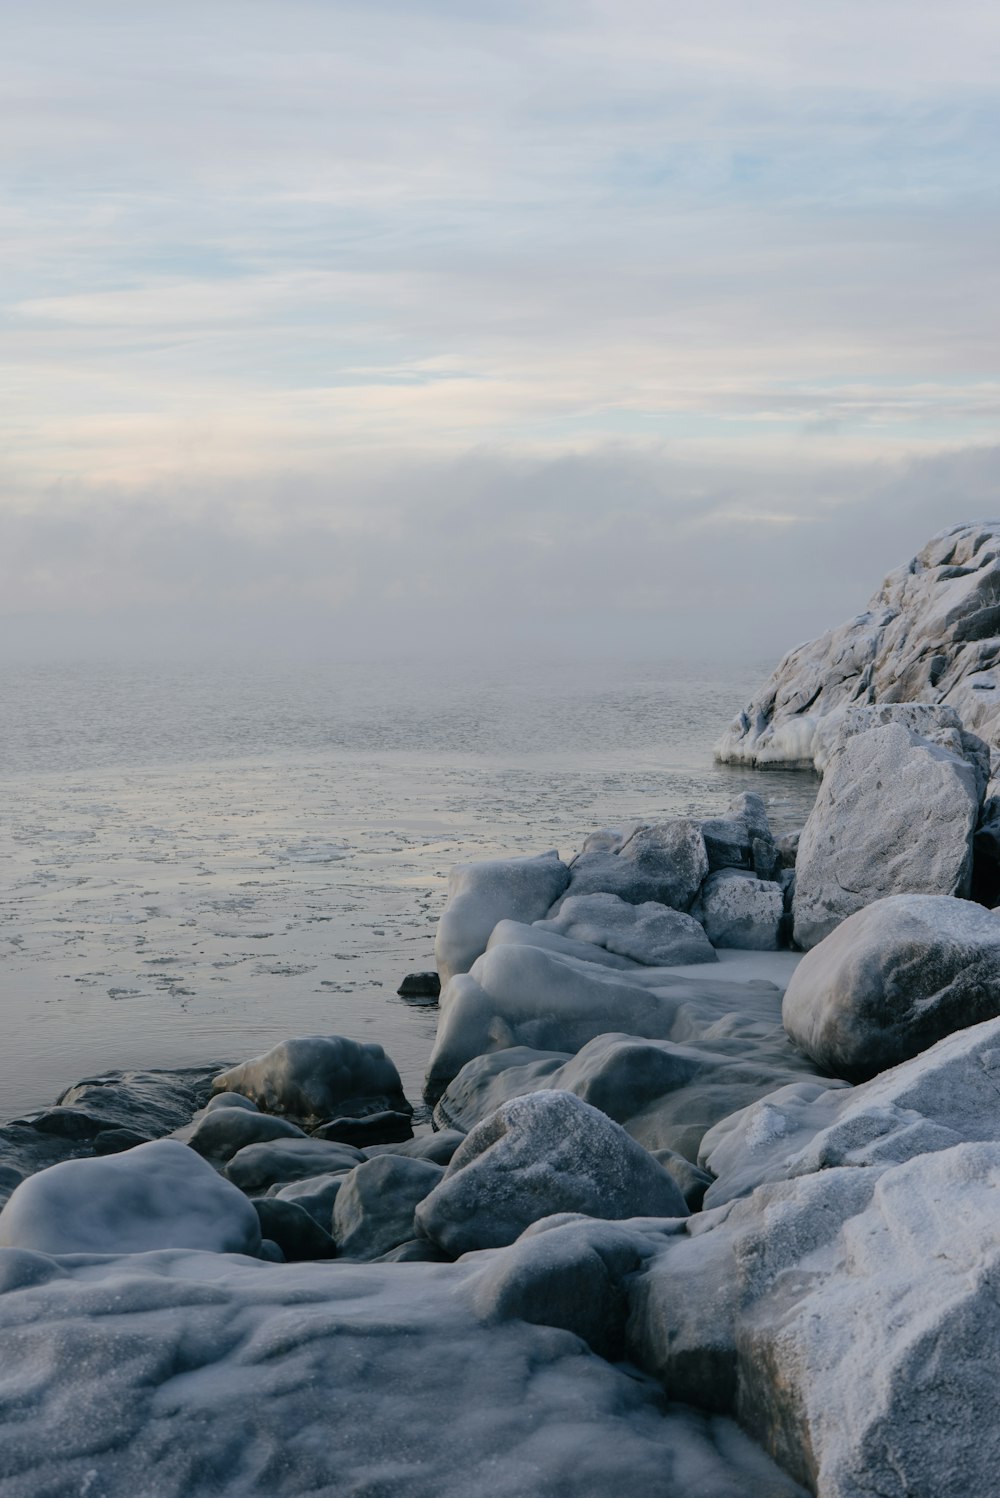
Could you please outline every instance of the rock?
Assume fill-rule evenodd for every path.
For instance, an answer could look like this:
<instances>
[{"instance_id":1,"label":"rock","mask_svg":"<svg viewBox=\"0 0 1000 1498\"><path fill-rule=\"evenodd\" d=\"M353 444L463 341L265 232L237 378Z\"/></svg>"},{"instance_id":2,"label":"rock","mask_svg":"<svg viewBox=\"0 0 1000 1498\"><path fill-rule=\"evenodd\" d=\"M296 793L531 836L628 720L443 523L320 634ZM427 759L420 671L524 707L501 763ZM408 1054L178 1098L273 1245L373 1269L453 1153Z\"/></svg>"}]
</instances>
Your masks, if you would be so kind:
<instances>
[{"instance_id":1,"label":"rock","mask_svg":"<svg viewBox=\"0 0 1000 1498\"><path fill-rule=\"evenodd\" d=\"M955 526L935 536L914 560L890 573L864 613L787 655L762 690L732 724L716 746L716 758L733 763L812 765L817 728L824 718L856 705L941 704L952 707L966 727L994 746L1000 741L1000 562L1000 521Z\"/></svg>"},{"instance_id":2,"label":"rock","mask_svg":"<svg viewBox=\"0 0 1000 1498\"><path fill-rule=\"evenodd\" d=\"M678 1237L632 1286L629 1353L662 1378L675 1396L738 1411L741 1419L791 1474L825 1498L851 1498L874 1492L908 1498L950 1498L993 1491L1000 1441L992 1416L1000 1340L1000 1314L993 1288L1000 1264L995 1202L1000 1183L1000 1144L974 1142L918 1158L897 1167L831 1170L758 1190L751 1199L707 1215L686 1242Z\"/></svg>"},{"instance_id":3,"label":"rock","mask_svg":"<svg viewBox=\"0 0 1000 1498\"><path fill-rule=\"evenodd\" d=\"M292 1203L306 1211L325 1232L329 1233L335 1199L349 1173L349 1169L343 1169L337 1172L310 1176L288 1183L276 1183L267 1189L267 1197Z\"/></svg>"},{"instance_id":4,"label":"rock","mask_svg":"<svg viewBox=\"0 0 1000 1498\"><path fill-rule=\"evenodd\" d=\"M390 1109L410 1113L413 1109L404 1097L397 1069L379 1044L358 1042L339 1036L309 1036L286 1040L267 1053L219 1074L212 1084L216 1092L237 1092L247 1097L268 1113L287 1115L306 1124L319 1124L341 1114L363 1115Z\"/></svg>"},{"instance_id":5,"label":"rock","mask_svg":"<svg viewBox=\"0 0 1000 1498\"><path fill-rule=\"evenodd\" d=\"M982 799L990 774L990 752L988 746L976 736L966 732L958 715L951 707L921 703L852 706L821 720L817 727L814 754L817 770L825 772L834 756L850 738L864 734L875 728L892 725L901 726L920 738L943 748L960 759L968 760L975 772L978 798Z\"/></svg>"},{"instance_id":6,"label":"rock","mask_svg":"<svg viewBox=\"0 0 1000 1498\"><path fill-rule=\"evenodd\" d=\"M703 880L709 872L708 858L700 826L691 820L678 819L654 825L640 824L631 831L621 846L610 850L598 849L582 851L571 863L568 895L574 897L602 893L614 894L626 902L637 905L654 902L682 911L689 909ZM553 917L560 912L558 904L549 914Z\"/></svg>"},{"instance_id":7,"label":"rock","mask_svg":"<svg viewBox=\"0 0 1000 1498\"><path fill-rule=\"evenodd\" d=\"M283 1138L306 1138L304 1132L286 1119L273 1117L259 1112L230 1107L206 1112L184 1135L183 1142L214 1164L219 1165L225 1164L240 1150L248 1145Z\"/></svg>"},{"instance_id":8,"label":"rock","mask_svg":"<svg viewBox=\"0 0 1000 1498\"><path fill-rule=\"evenodd\" d=\"M333 1119L313 1131L314 1138L351 1144L361 1148L370 1145L408 1141L413 1135L411 1114L392 1110L386 1110L359 1118L346 1117Z\"/></svg>"},{"instance_id":9,"label":"rock","mask_svg":"<svg viewBox=\"0 0 1000 1498\"><path fill-rule=\"evenodd\" d=\"M794 832L786 834L778 839L776 843L776 848L780 858L782 870L794 870L796 865L798 849L801 837L802 828Z\"/></svg>"},{"instance_id":10,"label":"rock","mask_svg":"<svg viewBox=\"0 0 1000 1498\"><path fill-rule=\"evenodd\" d=\"M951 1031L975 1024L1000 1012L1000 918L972 903L940 896L899 895L880 900L851 916L802 960L788 986L782 1006L783 1024L794 1043L821 1069L850 1080L863 1079L917 1054Z\"/></svg>"},{"instance_id":11,"label":"rock","mask_svg":"<svg viewBox=\"0 0 1000 1498\"><path fill-rule=\"evenodd\" d=\"M762 1184L835 1167L893 1164L969 1141L1000 1140L1000 1112L995 1105L1000 1087L1000 1018L953 1033L922 1053L858 1086L819 1080L788 1085L716 1124L704 1137L700 1160L717 1178L706 1196L710 1207L749 1193Z\"/></svg>"},{"instance_id":12,"label":"rock","mask_svg":"<svg viewBox=\"0 0 1000 1498\"><path fill-rule=\"evenodd\" d=\"M443 1166L448 1164L458 1146L464 1140L465 1132L445 1127L429 1136L419 1137L405 1142L365 1147L363 1151L366 1158L376 1158L384 1154L395 1154L410 1158L425 1160Z\"/></svg>"},{"instance_id":13,"label":"rock","mask_svg":"<svg viewBox=\"0 0 1000 1498\"><path fill-rule=\"evenodd\" d=\"M771 982L748 978L736 985L732 980L742 969L706 965L704 978L642 967L621 974L529 945L502 945L490 949L475 964L472 973L455 977L443 993L436 1039L427 1075L426 1095L434 1102L469 1060L494 1051L523 1045L535 1050L575 1053L595 1037L613 1030L651 1039L693 1040L724 1020L729 1027L737 1023L745 1034L747 1024L771 1030L778 1024L781 991Z\"/></svg>"},{"instance_id":14,"label":"rock","mask_svg":"<svg viewBox=\"0 0 1000 1498\"><path fill-rule=\"evenodd\" d=\"M150 1141L144 1136L127 1129L108 1129L97 1135L93 1142L94 1153L99 1156L119 1153Z\"/></svg>"},{"instance_id":15,"label":"rock","mask_svg":"<svg viewBox=\"0 0 1000 1498\"><path fill-rule=\"evenodd\" d=\"M214 1093L206 1103L204 1111L208 1113L229 1108L241 1109L248 1112L256 1113L260 1111L255 1102L239 1093L231 1092Z\"/></svg>"},{"instance_id":16,"label":"rock","mask_svg":"<svg viewBox=\"0 0 1000 1498\"><path fill-rule=\"evenodd\" d=\"M971 888L972 842L979 806L976 769L970 762L894 723L846 739L830 760L814 808L803 831L797 855L794 912L794 939L801 948L812 948L848 916L886 895L908 894L967 896Z\"/></svg>"},{"instance_id":17,"label":"rock","mask_svg":"<svg viewBox=\"0 0 1000 1498\"><path fill-rule=\"evenodd\" d=\"M688 1045L612 1033L599 1035L573 1056L515 1048L476 1058L466 1065L438 1102L435 1120L470 1131L509 1099L542 1090L569 1091L608 1115L648 1149L682 1155L693 1164L706 1130L754 1101L799 1078L806 1069L778 1025L770 1025L733 1037L718 1037Z\"/></svg>"},{"instance_id":18,"label":"rock","mask_svg":"<svg viewBox=\"0 0 1000 1498\"><path fill-rule=\"evenodd\" d=\"M631 959L615 954L602 947L561 935L551 928L549 921L545 920L528 925L511 921L501 921L494 930L487 947L488 952L501 945L529 946L599 966L622 972L633 971L643 966Z\"/></svg>"},{"instance_id":19,"label":"rock","mask_svg":"<svg viewBox=\"0 0 1000 1498\"><path fill-rule=\"evenodd\" d=\"M472 1283L481 1263L269 1264L245 1258L175 1252L75 1263L9 1250L1 1256L0 1339L4 1349L4 1394L0 1407L5 1498L98 1498L300 1498L307 1493L359 1498L465 1498L484 1492L499 1498L603 1498L623 1490L658 1498L695 1493L704 1498L802 1498L802 1494L733 1423L666 1402L653 1382L595 1356L573 1332L512 1317L485 1322L473 1303Z\"/></svg>"},{"instance_id":20,"label":"rock","mask_svg":"<svg viewBox=\"0 0 1000 1498\"><path fill-rule=\"evenodd\" d=\"M724 869L709 876L703 885L692 913L703 925L707 938L713 947L753 950L776 950L784 945L785 924L784 895L780 884L759 879L754 874L733 869Z\"/></svg>"},{"instance_id":21,"label":"rock","mask_svg":"<svg viewBox=\"0 0 1000 1498\"><path fill-rule=\"evenodd\" d=\"M256 1195L261 1194L274 1184L286 1183L340 1170L350 1170L364 1158L360 1151L348 1145L308 1138L256 1143L239 1150L230 1160L225 1168L226 1177L243 1191Z\"/></svg>"},{"instance_id":22,"label":"rock","mask_svg":"<svg viewBox=\"0 0 1000 1498\"><path fill-rule=\"evenodd\" d=\"M376 1259L415 1237L414 1213L417 1206L442 1180L444 1168L428 1161L395 1155L385 1155L363 1162L350 1172L333 1205L332 1234L343 1257L363 1260Z\"/></svg>"},{"instance_id":23,"label":"rock","mask_svg":"<svg viewBox=\"0 0 1000 1498\"><path fill-rule=\"evenodd\" d=\"M773 880L780 863L780 856L773 839L763 799L752 793L744 793L733 802L724 817L705 820L701 824L710 872L731 868L748 871L765 880Z\"/></svg>"},{"instance_id":24,"label":"rock","mask_svg":"<svg viewBox=\"0 0 1000 1498\"><path fill-rule=\"evenodd\" d=\"M303 1206L291 1200L278 1197L261 1197L253 1199L251 1204L257 1213L262 1235L265 1239L277 1244L286 1262L331 1258L336 1251L332 1237Z\"/></svg>"},{"instance_id":25,"label":"rock","mask_svg":"<svg viewBox=\"0 0 1000 1498\"><path fill-rule=\"evenodd\" d=\"M535 928L565 936L578 943L589 943L645 965L656 966L683 965L717 960L716 954L701 925L690 916L666 906L650 902L637 905L624 901L613 893L566 897L561 903L558 915L551 919L533 923Z\"/></svg>"},{"instance_id":26,"label":"rock","mask_svg":"<svg viewBox=\"0 0 1000 1498\"><path fill-rule=\"evenodd\" d=\"M658 1149L651 1152L653 1156L672 1177L682 1192L689 1212L693 1213L701 1210L708 1189L712 1186L714 1177L709 1171L702 1169L682 1155L668 1149Z\"/></svg>"},{"instance_id":27,"label":"rock","mask_svg":"<svg viewBox=\"0 0 1000 1498\"><path fill-rule=\"evenodd\" d=\"M22 1181L0 1213L0 1246L33 1250L45 1254L130 1254L168 1247L205 1249L221 1253L257 1253L261 1239L256 1213L244 1197L187 1147L173 1140L158 1140L106 1158L67 1160Z\"/></svg>"},{"instance_id":28,"label":"rock","mask_svg":"<svg viewBox=\"0 0 1000 1498\"><path fill-rule=\"evenodd\" d=\"M406 999L425 999L429 1001L436 1001L440 995L441 981L438 973L430 971L412 973L405 976L397 991L398 995Z\"/></svg>"},{"instance_id":29,"label":"rock","mask_svg":"<svg viewBox=\"0 0 1000 1498\"><path fill-rule=\"evenodd\" d=\"M388 1263L451 1263L450 1256L425 1239L412 1238L379 1256L371 1262L383 1264Z\"/></svg>"},{"instance_id":30,"label":"rock","mask_svg":"<svg viewBox=\"0 0 1000 1498\"><path fill-rule=\"evenodd\" d=\"M687 1215L685 1200L671 1176L640 1146L605 1115L567 1092L541 1091L509 1101L473 1130L454 1156L440 1183L416 1209L418 1231L455 1256L476 1249L511 1244L527 1226L552 1213L570 1211L610 1219L642 1215L673 1217Z\"/></svg>"},{"instance_id":31,"label":"rock","mask_svg":"<svg viewBox=\"0 0 1000 1498\"><path fill-rule=\"evenodd\" d=\"M500 920L509 919L528 923L543 917L568 884L569 872L554 850L538 857L464 863L453 868L449 876L448 898L438 925L435 943L435 954L442 989L454 974L467 972L485 949L491 933Z\"/></svg>"}]
</instances>

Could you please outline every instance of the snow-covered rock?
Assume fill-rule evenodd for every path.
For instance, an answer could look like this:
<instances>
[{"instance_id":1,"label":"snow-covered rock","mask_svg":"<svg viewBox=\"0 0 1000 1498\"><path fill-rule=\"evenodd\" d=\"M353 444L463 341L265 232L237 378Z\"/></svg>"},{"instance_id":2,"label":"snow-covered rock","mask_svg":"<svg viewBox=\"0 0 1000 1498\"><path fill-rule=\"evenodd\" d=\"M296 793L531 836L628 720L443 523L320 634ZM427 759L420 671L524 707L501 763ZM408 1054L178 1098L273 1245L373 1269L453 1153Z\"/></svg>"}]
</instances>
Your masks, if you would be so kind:
<instances>
[{"instance_id":1,"label":"snow-covered rock","mask_svg":"<svg viewBox=\"0 0 1000 1498\"><path fill-rule=\"evenodd\" d=\"M1000 1019L993 1019L949 1035L926 1051L858 1086L819 1079L788 1084L718 1123L705 1134L699 1159L717 1177L707 1193L706 1205L715 1206L752 1191L761 1184L844 1165L859 1167L904 1161L969 1141L1000 1140Z\"/></svg>"},{"instance_id":2,"label":"snow-covered rock","mask_svg":"<svg viewBox=\"0 0 1000 1498\"><path fill-rule=\"evenodd\" d=\"M787 943L783 940L786 925L784 894L780 883L761 879L750 873L728 867L710 875L702 887L692 913L702 925L713 947L749 950L777 950Z\"/></svg>"},{"instance_id":3,"label":"snow-covered rock","mask_svg":"<svg viewBox=\"0 0 1000 1498\"><path fill-rule=\"evenodd\" d=\"M158 1140L106 1158L67 1160L29 1177L19 1185L0 1213L0 1246L32 1250L44 1254L134 1254L165 1247L204 1249L216 1252L256 1254L262 1241L256 1212L244 1196L187 1147L174 1140Z\"/></svg>"},{"instance_id":4,"label":"snow-covered rock","mask_svg":"<svg viewBox=\"0 0 1000 1498\"><path fill-rule=\"evenodd\" d=\"M44 1255L0 1252L0 1342L5 1350L0 1419L4 1498L38 1498L42 1493L91 1498L298 1498L305 1493L461 1498L484 1491L494 1498L604 1498L623 1489L654 1498L697 1492L700 1498L804 1498L733 1422L664 1402L660 1389L594 1355L576 1333L504 1313L499 1293L478 1312L474 1282L483 1261L460 1264L262 1264L243 1258L166 1251L125 1259L57 1263Z\"/></svg>"},{"instance_id":5,"label":"snow-covered rock","mask_svg":"<svg viewBox=\"0 0 1000 1498\"><path fill-rule=\"evenodd\" d=\"M699 823L685 819L676 819L658 824L640 824L628 830L622 841L603 847L590 838L570 866L569 898L605 892L617 895L624 901L638 905L653 901L683 911L689 909L709 868L704 838ZM551 915L558 914L558 905Z\"/></svg>"},{"instance_id":6,"label":"snow-covered rock","mask_svg":"<svg viewBox=\"0 0 1000 1498\"><path fill-rule=\"evenodd\" d=\"M305 1036L286 1040L265 1053L219 1074L212 1083L215 1092L234 1092L246 1096L268 1113L286 1115L306 1123L319 1124L341 1114L363 1115L389 1109L412 1113L412 1107L405 1099L397 1069L378 1043L362 1043L340 1036Z\"/></svg>"},{"instance_id":7,"label":"snow-covered rock","mask_svg":"<svg viewBox=\"0 0 1000 1498\"><path fill-rule=\"evenodd\" d=\"M914 560L890 573L863 613L788 654L750 704L738 716L716 746L716 757L730 763L811 765L815 762L817 730L825 718L858 704L940 703L955 709L965 727L996 747L1000 740L1000 520L958 525L935 536Z\"/></svg>"},{"instance_id":8,"label":"snow-covered rock","mask_svg":"<svg viewBox=\"0 0 1000 1498\"><path fill-rule=\"evenodd\" d=\"M968 896L972 885L973 837L979 814L980 788L976 763L893 722L845 739L832 756L797 850L793 936L802 949L817 945L845 918L884 896L910 894Z\"/></svg>"},{"instance_id":9,"label":"snow-covered rock","mask_svg":"<svg viewBox=\"0 0 1000 1498\"><path fill-rule=\"evenodd\" d=\"M1000 917L972 903L943 896L899 895L877 901L851 916L802 959L790 982L783 1001L782 1018L790 1038L819 1068L851 1080L862 1079L917 1054L950 1032L1000 1014Z\"/></svg>"},{"instance_id":10,"label":"snow-covered rock","mask_svg":"<svg viewBox=\"0 0 1000 1498\"><path fill-rule=\"evenodd\" d=\"M449 874L448 897L438 925L435 942L435 955L442 989L455 974L467 972L485 949L493 929L499 921L506 919L529 923L544 916L569 883L569 871L556 852L552 851L536 857L463 863L454 867Z\"/></svg>"},{"instance_id":11,"label":"snow-covered rock","mask_svg":"<svg viewBox=\"0 0 1000 1498\"><path fill-rule=\"evenodd\" d=\"M419 1232L456 1256L470 1250L511 1244L527 1226L550 1214L568 1211L609 1219L644 1215L674 1217L687 1215L686 1201L672 1177L618 1125L571 1093L544 1090L511 1100L474 1128L452 1159L440 1184L415 1209Z\"/></svg>"},{"instance_id":12,"label":"snow-covered rock","mask_svg":"<svg viewBox=\"0 0 1000 1498\"><path fill-rule=\"evenodd\" d=\"M332 1233L341 1255L352 1259L373 1260L415 1237L414 1214L417 1205L441 1182L445 1168L429 1161L388 1154L362 1163L349 1173L335 1200L332 1217Z\"/></svg>"},{"instance_id":13,"label":"snow-covered rock","mask_svg":"<svg viewBox=\"0 0 1000 1498\"><path fill-rule=\"evenodd\" d=\"M609 892L589 895L569 896L561 902L558 914L553 918L534 923L536 929L553 932L580 943L587 943L648 966L684 965L717 960L715 950L699 922L683 912L655 902L632 904Z\"/></svg>"},{"instance_id":14,"label":"snow-covered rock","mask_svg":"<svg viewBox=\"0 0 1000 1498\"><path fill-rule=\"evenodd\" d=\"M994 1288L1000 1265L996 1202L1000 1197L1000 1143L972 1143L918 1157L900 1166L834 1169L759 1189L752 1197L690 1221L688 1236L668 1240L664 1252L631 1283L630 1354L662 1379L673 1395L715 1409L739 1411L741 1421L792 1474L823 1498L853 1498L876 1493L901 1498L960 1498L993 1492L1000 1455L1000 1430L994 1417L1000 1362L1000 1312Z\"/></svg>"}]
</instances>

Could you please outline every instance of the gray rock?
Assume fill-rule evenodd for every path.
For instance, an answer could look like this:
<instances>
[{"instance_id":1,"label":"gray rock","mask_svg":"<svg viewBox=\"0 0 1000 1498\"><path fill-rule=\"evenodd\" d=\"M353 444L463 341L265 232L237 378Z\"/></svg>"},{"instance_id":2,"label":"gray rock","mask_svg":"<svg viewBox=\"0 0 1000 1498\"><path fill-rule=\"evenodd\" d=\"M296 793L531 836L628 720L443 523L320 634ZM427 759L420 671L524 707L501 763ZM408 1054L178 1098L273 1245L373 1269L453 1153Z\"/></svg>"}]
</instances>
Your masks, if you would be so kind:
<instances>
[{"instance_id":1,"label":"gray rock","mask_svg":"<svg viewBox=\"0 0 1000 1498\"><path fill-rule=\"evenodd\" d=\"M414 999L436 1001L440 995L441 983L439 973L432 971L413 972L405 976L397 990L398 995L406 999Z\"/></svg>"},{"instance_id":2,"label":"gray rock","mask_svg":"<svg viewBox=\"0 0 1000 1498\"><path fill-rule=\"evenodd\" d=\"M384 1154L395 1154L410 1158L425 1160L443 1166L449 1163L455 1151L465 1136L465 1132L445 1127L428 1136L417 1137L405 1142L364 1147L363 1153L368 1158L375 1158Z\"/></svg>"},{"instance_id":3,"label":"gray rock","mask_svg":"<svg viewBox=\"0 0 1000 1498\"><path fill-rule=\"evenodd\" d=\"M892 722L845 740L830 761L814 808L803 831L798 849L794 906L794 934L797 945L807 949L822 941L843 919L886 895L913 894L968 896L971 885L973 838L979 806L977 773L972 763Z\"/></svg>"},{"instance_id":4,"label":"gray rock","mask_svg":"<svg viewBox=\"0 0 1000 1498\"><path fill-rule=\"evenodd\" d=\"M783 1023L792 1040L819 1068L851 1080L864 1079L921 1051L949 1033L1000 1013L1000 918L974 904L941 896L900 895L877 901L848 919L802 960L789 984L782 1006Z\"/></svg>"},{"instance_id":5,"label":"gray rock","mask_svg":"<svg viewBox=\"0 0 1000 1498\"><path fill-rule=\"evenodd\" d=\"M794 870L797 860L798 847L800 842L802 829L780 837L776 842L776 848L778 852L783 870Z\"/></svg>"},{"instance_id":6,"label":"gray rock","mask_svg":"<svg viewBox=\"0 0 1000 1498\"><path fill-rule=\"evenodd\" d=\"M283 1138L306 1138L304 1132L288 1120L238 1108L225 1108L204 1113L189 1131L184 1131L184 1141L200 1155L217 1165L225 1164L240 1150L248 1145Z\"/></svg>"},{"instance_id":7,"label":"gray rock","mask_svg":"<svg viewBox=\"0 0 1000 1498\"><path fill-rule=\"evenodd\" d=\"M404 1097L397 1069L378 1043L361 1043L339 1036L305 1036L284 1041L265 1054L229 1069L214 1078L213 1091L242 1093L268 1113L288 1116L308 1124L318 1124L341 1114L362 1115L391 1109L410 1113L413 1109Z\"/></svg>"},{"instance_id":8,"label":"gray rock","mask_svg":"<svg viewBox=\"0 0 1000 1498\"><path fill-rule=\"evenodd\" d=\"M994 746L1000 739L1000 520L955 526L935 536L914 560L890 573L864 613L789 653L757 696L736 719L716 746L716 758L736 763L813 765L818 728L826 718L858 705L933 704L952 708L966 728Z\"/></svg>"},{"instance_id":9,"label":"gray rock","mask_svg":"<svg viewBox=\"0 0 1000 1498\"><path fill-rule=\"evenodd\" d=\"M309 1211L294 1201L277 1197L262 1197L251 1200L257 1214L263 1238L278 1245L286 1262L294 1262L331 1258L335 1252L335 1245L331 1236Z\"/></svg>"},{"instance_id":10,"label":"gray rock","mask_svg":"<svg viewBox=\"0 0 1000 1498\"><path fill-rule=\"evenodd\" d=\"M360 1151L346 1144L302 1138L253 1144L243 1148L232 1157L225 1168L226 1177L243 1191L256 1195L264 1193L270 1186L352 1168L364 1158Z\"/></svg>"},{"instance_id":11,"label":"gray rock","mask_svg":"<svg viewBox=\"0 0 1000 1498\"><path fill-rule=\"evenodd\" d=\"M291 1203L305 1210L325 1232L329 1233L335 1198L354 1165L335 1172L305 1177L297 1181L285 1183L277 1182L267 1189L267 1196Z\"/></svg>"},{"instance_id":12,"label":"gray rock","mask_svg":"<svg viewBox=\"0 0 1000 1498\"><path fill-rule=\"evenodd\" d=\"M732 869L724 869L709 876L703 885L692 913L701 922L712 947L752 950L777 950L784 945L785 915L783 890L780 883L761 880L751 873Z\"/></svg>"},{"instance_id":13,"label":"gray rock","mask_svg":"<svg viewBox=\"0 0 1000 1498\"><path fill-rule=\"evenodd\" d=\"M576 942L592 944L643 965L654 966L682 965L716 961L716 953L699 922L683 912L652 902L632 905L612 893L565 897L555 918L533 923L536 929L562 935Z\"/></svg>"},{"instance_id":14,"label":"gray rock","mask_svg":"<svg viewBox=\"0 0 1000 1498\"><path fill-rule=\"evenodd\" d=\"M392 1110L386 1110L361 1117L345 1117L333 1119L321 1125L313 1131L313 1138L329 1140L351 1144L361 1148L371 1145L407 1141L413 1137L412 1119L410 1114Z\"/></svg>"},{"instance_id":15,"label":"gray rock","mask_svg":"<svg viewBox=\"0 0 1000 1498\"><path fill-rule=\"evenodd\" d=\"M701 824L710 872L731 868L749 871L766 880L773 879L780 864L780 857L772 836L765 805L762 798L752 793L744 793L733 802L724 817L705 820Z\"/></svg>"},{"instance_id":16,"label":"gray rock","mask_svg":"<svg viewBox=\"0 0 1000 1498\"><path fill-rule=\"evenodd\" d=\"M708 1190L713 1184L714 1176L708 1171L703 1169L683 1156L669 1149L658 1149L651 1151L653 1156L673 1178L682 1192L689 1212L693 1213L701 1210Z\"/></svg>"},{"instance_id":17,"label":"gray rock","mask_svg":"<svg viewBox=\"0 0 1000 1498\"><path fill-rule=\"evenodd\" d=\"M528 923L543 917L569 884L569 872L554 850L538 857L476 862L457 865L450 871L447 901L438 925L435 942L435 955L442 989L455 974L466 973L484 950L495 926L504 918Z\"/></svg>"},{"instance_id":18,"label":"gray rock","mask_svg":"<svg viewBox=\"0 0 1000 1498\"><path fill-rule=\"evenodd\" d=\"M548 919L528 925L511 921L502 921L496 926L487 946L487 952L504 945L530 946L584 962L622 972L638 969L643 965L599 946L562 935L553 930Z\"/></svg>"},{"instance_id":19,"label":"gray rock","mask_svg":"<svg viewBox=\"0 0 1000 1498\"><path fill-rule=\"evenodd\" d=\"M204 1112L213 1112L223 1109L233 1108L255 1113L260 1111L255 1102L239 1093L231 1092L214 1093L205 1104Z\"/></svg>"},{"instance_id":20,"label":"gray rock","mask_svg":"<svg viewBox=\"0 0 1000 1498\"><path fill-rule=\"evenodd\" d=\"M456 1152L439 1186L416 1208L418 1231L453 1255L512 1243L528 1225L554 1213L568 1211L609 1219L643 1215L675 1217L687 1215L686 1202L672 1177L640 1146L605 1115L567 1092L542 1091L512 1100L475 1128Z\"/></svg>"},{"instance_id":21,"label":"gray rock","mask_svg":"<svg viewBox=\"0 0 1000 1498\"><path fill-rule=\"evenodd\" d=\"M654 902L687 912L710 868L700 825L690 820L677 819L654 825L640 824L632 830L620 847L610 850L583 851L571 862L568 894L573 897L598 893L611 893L634 905ZM558 914L558 905L550 914Z\"/></svg>"},{"instance_id":22,"label":"gray rock","mask_svg":"<svg viewBox=\"0 0 1000 1498\"><path fill-rule=\"evenodd\" d=\"M443 1180L444 1168L429 1161L394 1155L383 1155L359 1164L347 1177L335 1200L332 1221L332 1233L342 1257L373 1261L415 1237L414 1216L416 1206Z\"/></svg>"}]
</instances>

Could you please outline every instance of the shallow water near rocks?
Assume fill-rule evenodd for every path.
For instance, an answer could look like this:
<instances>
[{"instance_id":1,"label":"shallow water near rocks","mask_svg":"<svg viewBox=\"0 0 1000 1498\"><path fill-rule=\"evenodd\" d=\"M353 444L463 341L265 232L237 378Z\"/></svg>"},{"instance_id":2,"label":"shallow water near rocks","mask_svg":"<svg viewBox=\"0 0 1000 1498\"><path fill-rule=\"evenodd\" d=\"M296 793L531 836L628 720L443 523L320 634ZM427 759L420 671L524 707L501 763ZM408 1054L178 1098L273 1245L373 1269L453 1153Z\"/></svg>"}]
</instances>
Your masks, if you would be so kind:
<instances>
[{"instance_id":1,"label":"shallow water near rocks","mask_svg":"<svg viewBox=\"0 0 1000 1498\"><path fill-rule=\"evenodd\" d=\"M493 666L479 664L127 665L0 667L0 1119L49 1103L71 1082L102 1069L240 1060L296 1033L337 1033L382 1043L399 1066L408 1095L416 1102L436 1024L436 1008L403 1002L394 992L406 972L433 967L433 936L450 866L463 859L576 848L595 827L683 814L712 815L747 788L764 795L776 834L802 825L818 784L810 773L749 771L712 763L712 743L768 672L769 662L716 666L662 661Z\"/></svg>"}]
</instances>

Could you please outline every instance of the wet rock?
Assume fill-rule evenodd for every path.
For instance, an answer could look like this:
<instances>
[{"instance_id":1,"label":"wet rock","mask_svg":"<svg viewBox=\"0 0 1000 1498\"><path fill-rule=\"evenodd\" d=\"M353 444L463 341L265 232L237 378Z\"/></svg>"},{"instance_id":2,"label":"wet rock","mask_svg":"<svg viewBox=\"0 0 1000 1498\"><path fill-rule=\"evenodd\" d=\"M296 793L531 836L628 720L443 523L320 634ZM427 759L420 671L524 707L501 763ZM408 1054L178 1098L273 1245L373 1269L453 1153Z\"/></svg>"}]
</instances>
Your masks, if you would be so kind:
<instances>
[{"instance_id":1,"label":"wet rock","mask_svg":"<svg viewBox=\"0 0 1000 1498\"><path fill-rule=\"evenodd\" d=\"M392 1110L386 1110L358 1118L344 1117L333 1119L313 1130L313 1138L347 1143L362 1148L371 1145L408 1141L413 1135L411 1114Z\"/></svg>"},{"instance_id":2,"label":"wet rock","mask_svg":"<svg viewBox=\"0 0 1000 1498\"><path fill-rule=\"evenodd\" d=\"M440 995L441 987L441 982L439 974L433 971L416 972L406 975L397 990L397 994L405 999L425 999L429 1001L436 1001Z\"/></svg>"}]
</instances>

